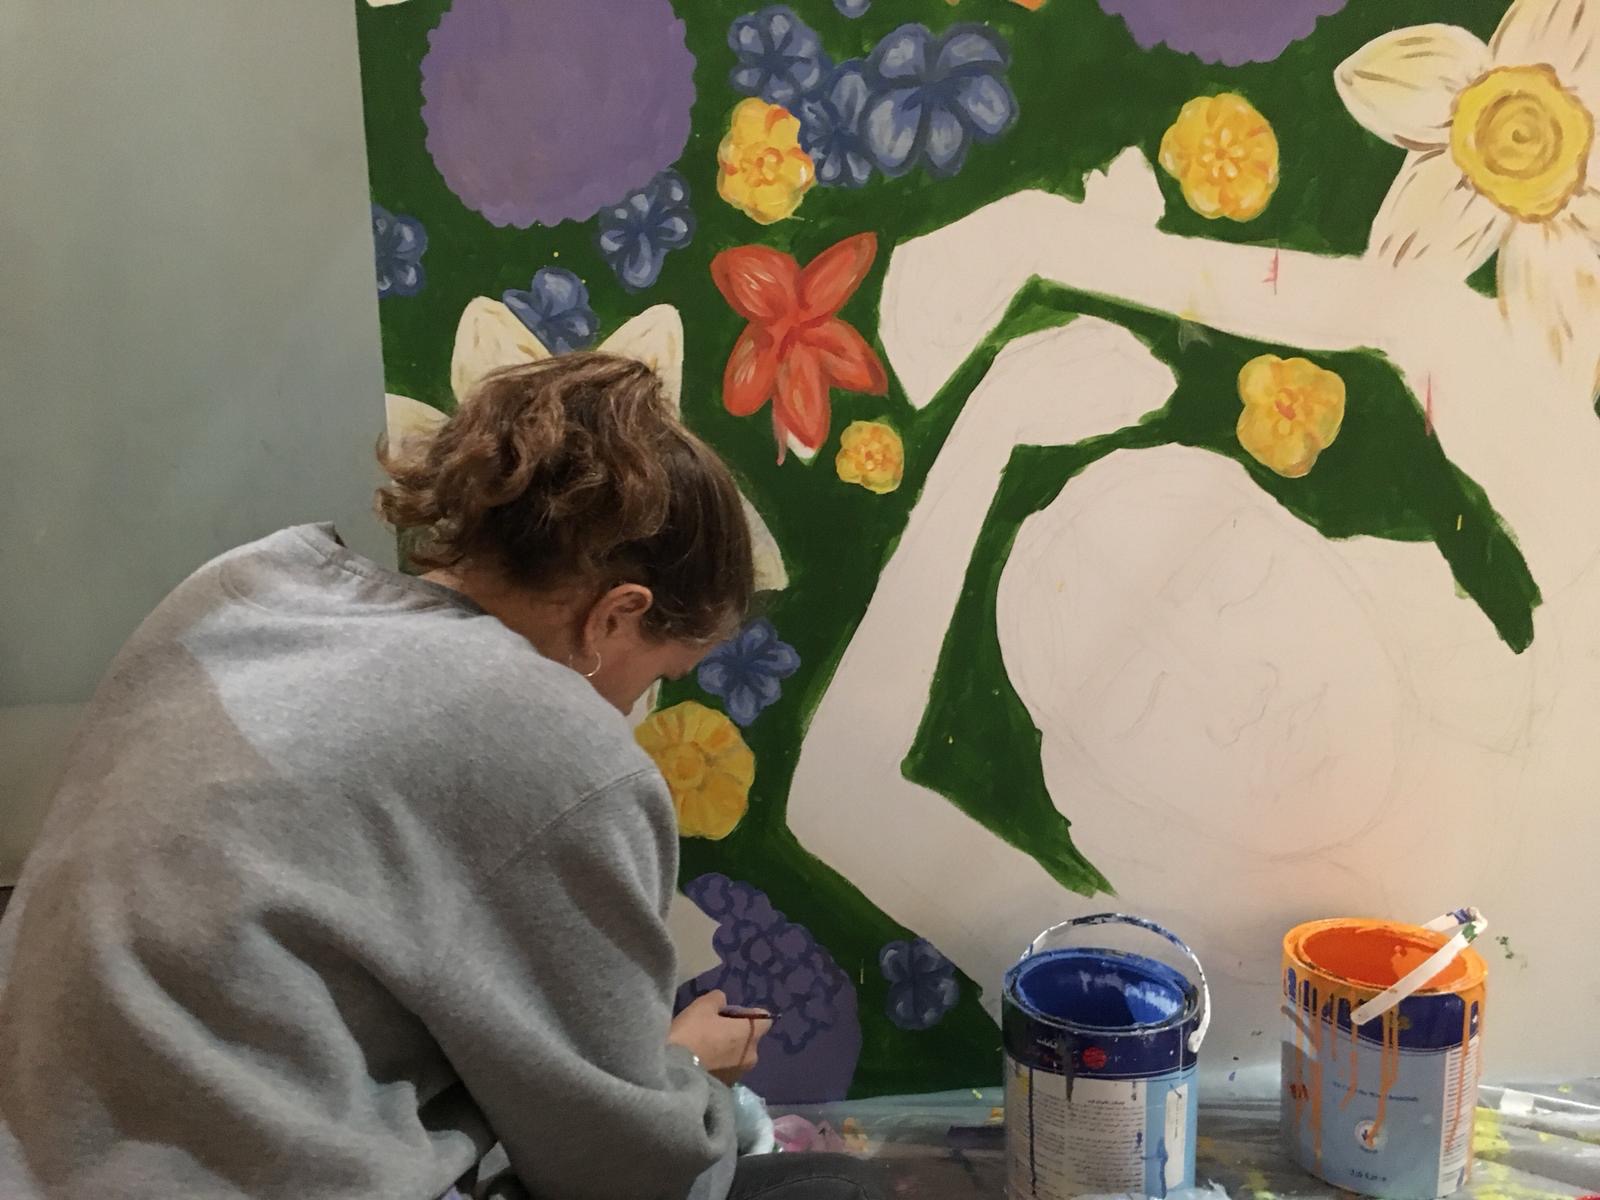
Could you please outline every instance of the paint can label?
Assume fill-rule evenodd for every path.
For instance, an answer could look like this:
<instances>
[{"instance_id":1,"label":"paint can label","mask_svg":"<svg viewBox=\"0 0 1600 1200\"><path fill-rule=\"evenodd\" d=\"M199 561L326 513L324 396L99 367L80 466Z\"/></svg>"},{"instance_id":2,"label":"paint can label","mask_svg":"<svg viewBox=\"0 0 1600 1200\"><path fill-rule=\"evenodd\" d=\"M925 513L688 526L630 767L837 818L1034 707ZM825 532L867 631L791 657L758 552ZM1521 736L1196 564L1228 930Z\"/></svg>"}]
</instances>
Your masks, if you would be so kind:
<instances>
[{"instance_id":1,"label":"paint can label","mask_svg":"<svg viewBox=\"0 0 1600 1200\"><path fill-rule=\"evenodd\" d=\"M1334 1186L1361 1193L1422 1200L1450 1195L1464 1186L1469 1175L1477 1092L1479 1040L1475 1033L1465 1042L1446 1048L1419 1050L1352 1038L1350 1032L1324 1020L1315 1037L1301 1024L1305 1014L1289 1010L1283 1053L1285 1123L1301 1164Z\"/></svg>"},{"instance_id":2,"label":"paint can label","mask_svg":"<svg viewBox=\"0 0 1600 1200\"><path fill-rule=\"evenodd\" d=\"M1108 1079L1041 1070L1007 1057L1008 1192L1012 1200L1063 1200L1084 1194L1119 1194L1160 1196L1189 1184L1196 1141L1195 1066L1149 1078Z\"/></svg>"}]
</instances>

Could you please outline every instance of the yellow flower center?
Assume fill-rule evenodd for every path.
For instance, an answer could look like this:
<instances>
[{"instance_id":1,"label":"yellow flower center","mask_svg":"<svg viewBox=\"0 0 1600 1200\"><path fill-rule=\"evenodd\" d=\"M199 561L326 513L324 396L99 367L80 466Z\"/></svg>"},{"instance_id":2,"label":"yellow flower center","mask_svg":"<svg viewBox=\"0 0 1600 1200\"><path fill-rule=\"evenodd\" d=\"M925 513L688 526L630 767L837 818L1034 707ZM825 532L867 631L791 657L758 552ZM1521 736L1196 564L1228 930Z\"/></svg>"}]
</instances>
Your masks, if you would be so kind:
<instances>
[{"instance_id":1,"label":"yellow flower center","mask_svg":"<svg viewBox=\"0 0 1600 1200\"><path fill-rule=\"evenodd\" d=\"M783 153L774 147L768 146L757 150L747 155L744 166L747 185L753 187L769 186L780 181L784 157Z\"/></svg>"},{"instance_id":2,"label":"yellow flower center","mask_svg":"<svg viewBox=\"0 0 1600 1200\"><path fill-rule=\"evenodd\" d=\"M679 744L666 749L659 759L659 765L670 787L676 792L697 790L703 783L707 770L707 761L703 751L691 744Z\"/></svg>"},{"instance_id":3,"label":"yellow flower center","mask_svg":"<svg viewBox=\"0 0 1600 1200\"><path fill-rule=\"evenodd\" d=\"M1503 210L1525 221L1540 221L1557 214L1583 185L1593 134L1593 115L1547 65L1495 68L1462 91L1456 99L1450 134L1451 156L1476 189Z\"/></svg>"},{"instance_id":4,"label":"yellow flower center","mask_svg":"<svg viewBox=\"0 0 1600 1200\"><path fill-rule=\"evenodd\" d=\"M1197 165L1202 173L1212 181L1219 184L1236 179L1245 165L1249 156L1249 148L1244 140L1236 137L1233 128L1225 126L1201 138L1197 156Z\"/></svg>"}]
</instances>

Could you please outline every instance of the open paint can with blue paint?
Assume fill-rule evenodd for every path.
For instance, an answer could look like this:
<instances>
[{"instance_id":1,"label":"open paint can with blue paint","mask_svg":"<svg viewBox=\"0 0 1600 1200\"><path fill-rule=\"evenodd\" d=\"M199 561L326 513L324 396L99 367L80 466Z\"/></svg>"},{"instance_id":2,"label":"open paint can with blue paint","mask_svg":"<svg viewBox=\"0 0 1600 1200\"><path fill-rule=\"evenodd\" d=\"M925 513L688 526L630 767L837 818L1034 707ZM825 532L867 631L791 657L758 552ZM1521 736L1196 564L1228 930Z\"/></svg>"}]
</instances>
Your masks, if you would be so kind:
<instances>
[{"instance_id":1,"label":"open paint can with blue paint","mask_svg":"<svg viewBox=\"0 0 1600 1200\"><path fill-rule=\"evenodd\" d=\"M1126 1194L1159 1197L1194 1185L1196 1137L1198 1055L1211 1015L1203 967L1186 944L1155 922L1119 914L1102 914L1066 922L1043 932L1004 978L1002 1024L1006 1061L1006 1115L1009 1193L1013 1200L1059 1200L1078 1195ZM1144 952L1121 947L1137 940Z\"/></svg>"}]
</instances>

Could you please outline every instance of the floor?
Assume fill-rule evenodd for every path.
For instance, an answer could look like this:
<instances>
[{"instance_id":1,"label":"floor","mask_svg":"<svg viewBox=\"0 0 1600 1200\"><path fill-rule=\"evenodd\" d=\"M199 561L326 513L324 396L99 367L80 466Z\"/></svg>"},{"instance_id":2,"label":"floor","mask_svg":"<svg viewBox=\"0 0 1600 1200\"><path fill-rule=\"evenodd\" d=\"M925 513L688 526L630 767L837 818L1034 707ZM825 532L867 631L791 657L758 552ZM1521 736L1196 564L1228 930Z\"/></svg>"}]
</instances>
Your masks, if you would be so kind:
<instances>
[{"instance_id":1,"label":"floor","mask_svg":"<svg viewBox=\"0 0 1600 1200\"><path fill-rule=\"evenodd\" d=\"M891 1173L897 1195L925 1200L1005 1196L1004 1134L996 1108L1000 1092L989 1090L894 1100L865 1101L798 1110L794 1113L838 1136L852 1149L882 1160ZM1540 1200L1600 1194L1600 1078L1566 1085L1483 1089L1475 1134L1476 1166L1464 1195L1479 1200ZM1296 1200L1300 1198L1350 1198L1300 1170L1280 1146L1277 1100L1255 1099L1201 1105L1195 1193L1184 1200L1200 1200L1220 1193L1242 1200Z\"/></svg>"}]
</instances>

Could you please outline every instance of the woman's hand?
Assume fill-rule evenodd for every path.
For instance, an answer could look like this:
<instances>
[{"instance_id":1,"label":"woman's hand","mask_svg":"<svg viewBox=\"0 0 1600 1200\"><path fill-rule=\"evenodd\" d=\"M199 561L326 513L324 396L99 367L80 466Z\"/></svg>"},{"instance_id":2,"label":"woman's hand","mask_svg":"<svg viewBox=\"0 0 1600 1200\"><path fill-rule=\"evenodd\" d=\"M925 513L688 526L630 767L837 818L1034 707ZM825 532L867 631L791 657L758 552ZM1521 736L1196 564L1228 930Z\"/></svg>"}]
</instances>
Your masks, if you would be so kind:
<instances>
[{"instance_id":1,"label":"woman's hand","mask_svg":"<svg viewBox=\"0 0 1600 1200\"><path fill-rule=\"evenodd\" d=\"M727 998L722 991L713 991L696 999L672 1021L668 1041L686 1048L698 1057L703 1068L714 1077L731 1086L757 1064L757 1045L771 1028L771 1020L722 1017L719 1011L727 1005Z\"/></svg>"}]
</instances>

